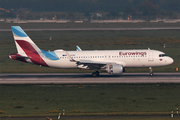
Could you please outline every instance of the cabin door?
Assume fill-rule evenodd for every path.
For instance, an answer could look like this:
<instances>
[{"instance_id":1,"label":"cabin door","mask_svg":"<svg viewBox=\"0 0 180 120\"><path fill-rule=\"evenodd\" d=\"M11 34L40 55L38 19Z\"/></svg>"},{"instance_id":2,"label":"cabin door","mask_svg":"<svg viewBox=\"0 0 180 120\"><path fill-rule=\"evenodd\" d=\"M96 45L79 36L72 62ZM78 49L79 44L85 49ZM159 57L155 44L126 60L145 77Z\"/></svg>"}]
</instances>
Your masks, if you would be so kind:
<instances>
[{"instance_id":1,"label":"cabin door","mask_svg":"<svg viewBox=\"0 0 180 120\"><path fill-rule=\"evenodd\" d=\"M154 61L153 55L153 51L149 50L148 55L148 61Z\"/></svg>"}]
</instances>

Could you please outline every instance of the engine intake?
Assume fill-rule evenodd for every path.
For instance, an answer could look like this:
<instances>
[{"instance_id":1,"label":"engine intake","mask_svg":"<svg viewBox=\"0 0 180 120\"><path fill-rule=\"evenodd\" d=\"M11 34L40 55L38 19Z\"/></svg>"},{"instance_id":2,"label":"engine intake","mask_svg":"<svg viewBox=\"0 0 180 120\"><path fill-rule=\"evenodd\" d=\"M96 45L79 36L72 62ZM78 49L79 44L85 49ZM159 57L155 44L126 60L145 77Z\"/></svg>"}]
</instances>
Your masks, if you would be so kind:
<instances>
[{"instance_id":1,"label":"engine intake","mask_svg":"<svg viewBox=\"0 0 180 120\"><path fill-rule=\"evenodd\" d=\"M125 70L124 68L123 70L123 65L113 64L115 65L108 65L106 70L108 70L106 71L110 74L122 74Z\"/></svg>"}]
</instances>

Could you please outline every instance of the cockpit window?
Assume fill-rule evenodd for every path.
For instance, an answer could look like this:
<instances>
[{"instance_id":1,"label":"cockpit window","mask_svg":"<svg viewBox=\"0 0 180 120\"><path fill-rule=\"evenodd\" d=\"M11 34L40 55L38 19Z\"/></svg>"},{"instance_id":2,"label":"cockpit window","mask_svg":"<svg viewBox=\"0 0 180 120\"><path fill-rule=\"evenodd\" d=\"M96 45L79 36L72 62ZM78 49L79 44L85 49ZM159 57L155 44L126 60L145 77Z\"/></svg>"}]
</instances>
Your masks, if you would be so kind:
<instances>
[{"instance_id":1,"label":"cockpit window","mask_svg":"<svg viewBox=\"0 0 180 120\"><path fill-rule=\"evenodd\" d=\"M168 55L165 54L159 54L159 57L164 57Z\"/></svg>"}]
</instances>

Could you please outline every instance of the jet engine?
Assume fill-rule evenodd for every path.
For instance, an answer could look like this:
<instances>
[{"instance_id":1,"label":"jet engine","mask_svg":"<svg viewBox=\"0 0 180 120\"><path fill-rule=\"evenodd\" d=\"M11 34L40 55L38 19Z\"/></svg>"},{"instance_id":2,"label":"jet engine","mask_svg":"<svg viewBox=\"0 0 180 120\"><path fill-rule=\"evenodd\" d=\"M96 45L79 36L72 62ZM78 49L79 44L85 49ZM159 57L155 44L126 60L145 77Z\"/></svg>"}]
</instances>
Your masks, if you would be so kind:
<instances>
[{"instance_id":1,"label":"jet engine","mask_svg":"<svg viewBox=\"0 0 180 120\"><path fill-rule=\"evenodd\" d=\"M106 70L108 70L106 71L110 74L122 74L125 70L123 67L123 65L115 64L113 65L108 65Z\"/></svg>"}]
</instances>

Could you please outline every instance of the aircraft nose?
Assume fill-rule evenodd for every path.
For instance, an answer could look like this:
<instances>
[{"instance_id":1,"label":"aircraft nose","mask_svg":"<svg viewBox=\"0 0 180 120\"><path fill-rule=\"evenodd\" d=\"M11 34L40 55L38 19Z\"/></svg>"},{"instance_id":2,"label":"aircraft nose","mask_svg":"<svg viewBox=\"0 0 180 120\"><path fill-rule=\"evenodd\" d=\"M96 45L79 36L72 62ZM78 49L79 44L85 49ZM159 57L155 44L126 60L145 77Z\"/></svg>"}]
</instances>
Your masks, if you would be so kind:
<instances>
[{"instance_id":1,"label":"aircraft nose","mask_svg":"<svg viewBox=\"0 0 180 120\"><path fill-rule=\"evenodd\" d=\"M169 63L170 64L171 64L175 61L170 57L168 61Z\"/></svg>"}]
</instances>

